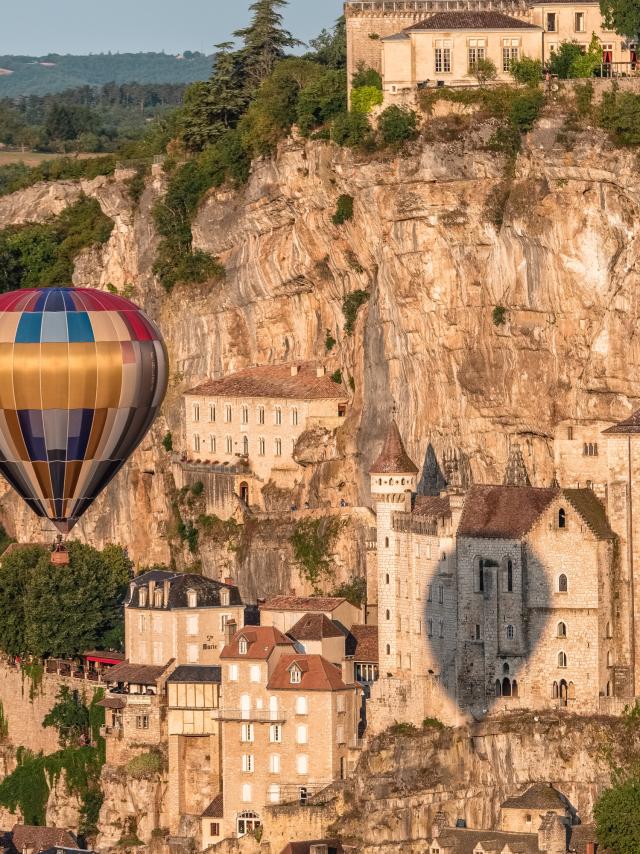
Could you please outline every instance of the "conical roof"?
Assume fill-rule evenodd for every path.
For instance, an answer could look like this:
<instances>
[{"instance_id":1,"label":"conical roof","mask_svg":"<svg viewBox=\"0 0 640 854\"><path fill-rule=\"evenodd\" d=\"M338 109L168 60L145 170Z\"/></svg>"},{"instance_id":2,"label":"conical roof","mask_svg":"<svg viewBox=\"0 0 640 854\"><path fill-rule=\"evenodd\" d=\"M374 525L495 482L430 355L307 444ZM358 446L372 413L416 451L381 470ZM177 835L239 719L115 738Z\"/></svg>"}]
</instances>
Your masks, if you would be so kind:
<instances>
[{"instance_id":1,"label":"conical roof","mask_svg":"<svg viewBox=\"0 0 640 854\"><path fill-rule=\"evenodd\" d=\"M370 474L385 474L390 473L417 474L419 470L408 455L403 444L396 422L392 420L384 443L381 452L370 470Z\"/></svg>"}]
</instances>

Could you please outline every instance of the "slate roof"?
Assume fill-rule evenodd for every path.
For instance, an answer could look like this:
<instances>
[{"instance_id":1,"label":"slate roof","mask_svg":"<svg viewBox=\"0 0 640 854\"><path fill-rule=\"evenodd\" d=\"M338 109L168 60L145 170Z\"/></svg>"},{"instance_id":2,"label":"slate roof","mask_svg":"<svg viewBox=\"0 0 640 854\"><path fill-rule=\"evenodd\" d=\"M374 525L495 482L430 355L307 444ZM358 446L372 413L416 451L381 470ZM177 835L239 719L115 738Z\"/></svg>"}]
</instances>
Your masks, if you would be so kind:
<instances>
[{"instance_id":1,"label":"slate roof","mask_svg":"<svg viewBox=\"0 0 640 854\"><path fill-rule=\"evenodd\" d=\"M268 659L275 646L285 645L292 648L294 643L275 627L261 626L249 626L239 630L232 639L222 650L220 654L220 659L245 659L264 660ZM241 655L239 651L239 643L241 638L246 638L248 646L247 654Z\"/></svg>"},{"instance_id":2,"label":"slate roof","mask_svg":"<svg viewBox=\"0 0 640 854\"><path fill-rule=\"evenodd\" d=\"M195 590L197 594L197 607L229 607L221 605L220 596L220 591L225 589L229 591L229 606L242 606L243 602L238 588L200 575L174 572L166 570L151 570L136 577L131 583L129 592L125 603L126 607L140 607L139 598L135 591L153 581L161 588L166 580L170 582L168 610L188 607L187 594L189 590ZM145 610L154 608L153 602L147 601L147 605L143 606ZM133 585L134 593L130 592Z\"/></svg>"},{"instance_id":3,"label":"slate roof","mask_svg":"<svg viewBox=\"0 0 640 854\"><path fill-rule=\"evenodd\" d=\"M219 793L212 801L202 814L202 818L223 818L223 793Z\"/></svg>"},{"instance_id":4,"label":"slate roof","mask_svg":"<svg viewBox=\"0 0 640 854\"><path fill-rule=\"evenodd\" d=\"M322 640L323 638L340 637L344 637L345 633L331 620L323 613L307 613L286 633L296 640L301 641Z\"/></svg>"},{"instance_id":5,"label":"slate roof","mask_svg":"<svg viewBox=\"0 0 640 854\"><path fill-rule=\"evenodd\" d=\"M514 18L496 11L444 11L433 14L428 18L409 27L405 28L404 32L431 30L465 30L469 29L486 30L518 29L541 30L541 27L520 19Z\"/></svg>"},{"instance_id":6,"label":"slate roof","mask_svg":"<svg viewBox=\"0 0 640 854\"><path fill-rule=\"evenodd\" d=\"M189 390L186 395L238 397L279 398L298 400L325 399L349 400L340 384L335 383L327 374L317 377L316 366L310 363L298 364L298 373L294 376L291 372L292 364L268 365L249 368L216 380L209 380Z\"/></svg>"},{"instance_id":7,"label":"slate roof","mask_svg":"<svg viewBox=\"0 0 640 854\"><path fill-rule=\"evenodd\" d=\"M346 655L353 656L354 662L378 663L379 659L378 636L378 625L366 625L356 624L351 626L350 633L347 638L346 647Z\"/></svg>"},{"instance_id":8,"label":"slate roof","mask_svg":"<svg viewBox=\"0 0 640 854\"><path fill-rule=\"evenodd\" d=\"M260 610L292 611L311 612L331 612L337 608L347 600L342 597L314 596L315 597L301 597L281 595L273 597L260 605Z\"/></svg>"},{"instance_id":9,"label":"slate roof","mask_svg":"<svg viewBox=\"0 0 640 854\"><path fill-rule=\"evenodd\" d=\"M635 434L640 433L640 410L637 410L627 418L608 428L603 431L603 434Z\"/></svg>"},{"instance_id":10,"label":"slate roof","mask_svg":"<svg viewBox=\"0 0 640 854\"><path fill-rule=\"evenodd\" d=\"M451 513L450 500L449 496L434 496L416 495L412 511L414 515L424 517L436 519L439 518L450 517Z\"/></svg>"},{"instance_id":11,"label":"slate roof","mask_svg":"<svg viewBox=\"0 0 640 854\"><path fill-rule=\"evenodd\" d=\"M221 666L182 665L176 668L168 678L167 683L180 683L191 684L198 683L205 684L214 683L221 684Z\"/></svg>"},{"instance_id":12,"label":"slate roof","mask_svg":"<svg viewBox=\"0 0 640 854\"><path fill-rule=\"evenodd\" d=\"M511 797L504 801L501 806L502 809L554 810L559 809L564 810L568 808L568 803L564 795L550 785L545 783L535 783L527 788L522 794Z\"/></svg>"},{"instance_id":13,"label":"slate roof","mask_svg":"<svg viewBox=\"0 0 640 854\"><path fill-rule=\"evenodd\" d=\"M18 852L22 852L25 848L29 848L34 854L39 854L48 848L57 846L73 848L77 848L77 840L71 832L63 828L33 826L16 824L11 831L12 843Z\"/></svg>"},{"instance_id":14,"label":"slate roof","mask_svg":"<svg viewBox=\"0 0 640 854\"><path fill-rule=\"evenodd\" d=\"M396 422L392 419L381 452L371 467L370 474L385 474L389 473L408 474L418 474L418 469L408 455L403 444Z\"/></svg>"},{"instance_id":15,"label":"slate roof","mask_svg":"<svg viewBox=\"0 0 640 854\"><path fill-rule=\"evenodd\" d=\"M508 844L512 851L524 854L540 854L537 833L516 833L496 831L445 828L437 838L441 848L450 848L457 854L472 854L477 845L481 843L486 851L500 852Z\"/></svg>"},{"instance_id":16,"label":"slate roof","mask_svg":"<svg viewBox=\"0 0 640 854\"><path fill-rule=\"evenodd\" d=\"M591 489L563 489L562 492L598 539L614 539L615 535L610 526L607 517L605 507Z\"/></svg>"},{"instance_id":17,"label":"slate roof","mask_svg":"<svg viewBox=\"0 0 640 854\"><path fill-rule=\"evenodd\" d=\"M155 685L166 669L166 665L148 665L132 664L127 661L125 661L120 664L116 665L105 672L105 678L110 682L122 682L145 685Z\"/></svg>"},{"instance_id":18,"label":"slate roof","mask_svg":"<svg viewBox=\"0 0 640 854\"><path fill-rule=\"evenodd\" d=\"M267 686L268 690L334 691L341 690L347 688L342 678L341 669L319 655L293 654L295 655L283 655L280 659L272 673ZM291 684L290 669L293 664L297 664L301 672L301 682Z\"/></svg>"}]
</instances>

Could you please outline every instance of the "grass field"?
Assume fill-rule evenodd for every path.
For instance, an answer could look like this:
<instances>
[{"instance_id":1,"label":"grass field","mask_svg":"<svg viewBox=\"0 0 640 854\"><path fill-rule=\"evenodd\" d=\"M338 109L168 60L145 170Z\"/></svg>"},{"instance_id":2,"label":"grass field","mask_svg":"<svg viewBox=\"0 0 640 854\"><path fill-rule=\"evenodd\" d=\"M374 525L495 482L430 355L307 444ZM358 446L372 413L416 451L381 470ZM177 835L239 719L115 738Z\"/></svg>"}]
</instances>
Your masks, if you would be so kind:
<instances>
[{"instance_id":1,"label":"grass field","mask_svg":"<svg viewBox=\"0 0 640 854\"><path fill-rule=\"evenodd\" d=\"M64 156L75 157L82 159L99 156L94 154L86 153L62 155L53 153L25 152L7 151L0 150L0 166L23 162L28 166L35 166L44 161Z\"/></svg>"}]
</instances>

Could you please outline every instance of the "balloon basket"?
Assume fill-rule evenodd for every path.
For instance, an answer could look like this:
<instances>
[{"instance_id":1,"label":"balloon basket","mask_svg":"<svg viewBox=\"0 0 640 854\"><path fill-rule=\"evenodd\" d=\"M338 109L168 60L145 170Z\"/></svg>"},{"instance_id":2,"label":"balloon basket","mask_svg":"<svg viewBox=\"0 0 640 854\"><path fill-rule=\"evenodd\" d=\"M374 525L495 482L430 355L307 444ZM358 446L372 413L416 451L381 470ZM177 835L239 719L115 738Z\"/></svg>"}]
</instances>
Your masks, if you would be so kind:
<instances>
[{"instance_id":1,"label":"balloon basket","mask_svg":"<svg viewBox=\"0 0 640 854\"><path fill-rule=\"evenodd\" d=\"M69 554L65 544L62 541L61 535L58 537L52 548L51 557L51 564L60 566L69 564Z\"/></svg>"}]
</instances>

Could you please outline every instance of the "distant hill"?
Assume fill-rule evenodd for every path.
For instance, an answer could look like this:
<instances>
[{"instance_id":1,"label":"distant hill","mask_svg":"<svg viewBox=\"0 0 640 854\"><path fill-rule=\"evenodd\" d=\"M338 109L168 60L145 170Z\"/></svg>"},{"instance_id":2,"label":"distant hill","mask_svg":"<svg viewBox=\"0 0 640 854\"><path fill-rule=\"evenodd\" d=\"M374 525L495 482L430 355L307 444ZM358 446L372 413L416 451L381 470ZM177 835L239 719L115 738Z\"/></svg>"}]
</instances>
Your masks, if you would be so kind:
<instances>
[{"instance_id":1,"label":"distant hill","mask_svg":"<svg viewBox=\"0 0 640 854\"><path fill-rule=\"evenodd\" d=\"M40 57L0 55L0 97L19 97L27 95L41 95L60 92L85 85L98 86L113 82L119 84L135 82L142 84L157 84L164 83L183 84L205 79L210 75L212 58L201 53L188 51L178 56L161 53L124 53L85 55L60 55L52 54Z\"/></svg>"}]
</instances>

